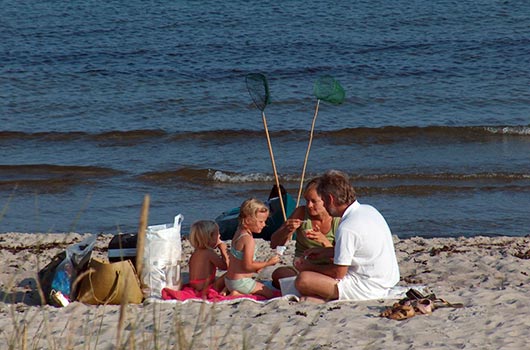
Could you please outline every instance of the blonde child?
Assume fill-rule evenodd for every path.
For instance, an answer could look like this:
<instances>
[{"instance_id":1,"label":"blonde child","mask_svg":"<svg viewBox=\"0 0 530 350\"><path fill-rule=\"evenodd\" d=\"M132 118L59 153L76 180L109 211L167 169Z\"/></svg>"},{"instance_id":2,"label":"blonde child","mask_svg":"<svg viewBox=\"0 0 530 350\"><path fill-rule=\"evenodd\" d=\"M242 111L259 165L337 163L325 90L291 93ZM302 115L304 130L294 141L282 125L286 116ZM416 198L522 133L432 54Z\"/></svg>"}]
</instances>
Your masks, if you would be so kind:
<instances>
[{"instance_id":1,"label":"blonde child","mask_svg":"<svg viewBox=\"0 0 530 350\"><path fill-rule=\"evenodd\" d=\"M239 224L237 229L232 239L229 257L230 259L228 270L225 277L225 285L232 295L251 294L255 294L270 298L274 296L273 291L261 283L256 281L252 278L253 274L268 266L276 265L280 260L279 256L275 255L266 261L255 261L255 243L253 234L259 234L265 226L269 213L269 209L259 200L252 198L245 201L240 207Z\"/></svg>"},{"instance_id":2,"label":"blonde child","mask_svg":"<svg viewBox=\"0 0 530 350\"><path fill-rule=\"evenodd\" d=\"M217 269L227 270L229 263L226 244L220 240L219 227L214 221L206 220L202 220L194 222L190 229L190 243L195 249L189 260L189 285L196 290L203 293L207 292L209 287L213 287L217 292L221 292L225 288L224 283L224 275L216 279ZM214 249L219 249L220 256L217 252Z\"/></svg>"}]
</instances>

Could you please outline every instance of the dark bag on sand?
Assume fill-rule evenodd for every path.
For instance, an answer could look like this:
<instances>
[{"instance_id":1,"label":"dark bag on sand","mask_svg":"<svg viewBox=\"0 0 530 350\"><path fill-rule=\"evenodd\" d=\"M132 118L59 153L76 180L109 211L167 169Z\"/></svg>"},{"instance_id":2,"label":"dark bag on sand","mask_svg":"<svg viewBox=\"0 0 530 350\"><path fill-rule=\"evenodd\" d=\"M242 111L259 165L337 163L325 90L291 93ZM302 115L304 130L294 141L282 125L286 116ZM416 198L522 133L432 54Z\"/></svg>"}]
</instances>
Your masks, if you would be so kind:
<instances>
[{"instance_id":1,"label":"dark bag on sand","mask_svg":"<svg viewBox=\"0 0 530 350\"><path fill-rule=\"evenodd\" d=\"M85 269L90 257L98 235L92 235L80 242L69 246L66 250L56 255L51 262L38 272L38 280L46 302L51 305L60 306L66 306L69 301L75 300L76 294L75 286L73 284L78 275Z\"/></svg>"},{"instance_id":2,"label":"dark bag on sand","mask_svg":"<svg viewBox=\"0 0 530 350\"><path fill-rule=\"evenodd\" d=\"M50 263L38 272L38 278L40 285L43 292L46 303L53 305L58 306L55 301L51 296L52 290L52 282L56 273L57 268L65 259L66 255L66 251L63 251L55 256Z\"/></svg>"},{"instance_id":3,"label":"dark bag on sand","mask_svg":"<svg viewBox=\"0 0 530 350\"><path fill-rule=\"evenodd\" d=\"M110 263L95 259L91 259L88 265L88 269L80 283L78 297L78 301L88 304L96 305L111 304L117 305L123 303L121 302L138 304L142 302L143 296L139 279L133 266L131 260L126 260Z\"/></svg>"},{"instance_id":4,"label":"dark bag on sand","mask_svg":"<svg viewBox=\"0 0 530 350\"><path fill-rule=\"evenodd\" d=\"M113 237L109 243L108 248L108 257L110 262L115 262L124 260L128 259L131 260L133 265L136 266L137 248L136 250L138 234L118 234Z\"/></svg>"}]
</instances>

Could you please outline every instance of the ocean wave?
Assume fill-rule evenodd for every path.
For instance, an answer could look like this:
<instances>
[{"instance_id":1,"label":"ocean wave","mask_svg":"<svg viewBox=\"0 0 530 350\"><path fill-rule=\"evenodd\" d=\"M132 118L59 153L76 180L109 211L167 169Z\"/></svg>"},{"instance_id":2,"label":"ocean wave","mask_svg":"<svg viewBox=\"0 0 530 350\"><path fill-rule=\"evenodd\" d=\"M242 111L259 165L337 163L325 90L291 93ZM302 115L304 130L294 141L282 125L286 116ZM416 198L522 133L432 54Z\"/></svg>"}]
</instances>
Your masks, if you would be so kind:
<instances>
[{"instance_id":1,"label":"ocean wave","mask_svg":"<svg viewBox=\"0 0 530 350\"><path fill-rule=\"evenodd\" d=\"M221 171L210 171L208 175L209 179L215 182L226 183L247 183L264 182L271 183L275 180L273 176L268 174L258 173L242 174L225 172Z\"/></svg>"},{"instance_id":2,"label":"ocean wave","mask_svg":"<svg viewBox=\"0 0 530 350\"><path fill-rule=\"evenodd\" d=\"M137 179L141 181L162 184L168 183L169 184L180 182L191 183L204 183L208 182L208 177L209 169L189 168L181 168L179 169L172 170L154 171L148 172L138 175Z\"/></svg>"},{"instance_id":3,"label":"ocean wave","mask_svg":"<svg viewBox=\"0 0 530 350\"><path fill-rule=\"evenodd\" d=\"M59 193L67 191L73 186L94 184L98 178L107 178L124 173L115 169L93 166L66 166L46 164L30 164L28 165L0 165L0 190L7 191L23 192L27 191L45 193Z\"/></svg>"},{"instance_id":4,"label":"ocean wave","mask_svg":"<svg viewBox=\"0 0 530 350\"><path fill-rule=\"evenodd\" d=\"M26 192L26 191L42 193L59 193L68 191L72 186L89 185L94 185L99 179L113 177L125 173L116 169L94 166L68 166L48 164L28 164L26 165L0 165L0 190L5 191Z\"/></svg>"},{"instance_id":5,"label":"ocean wave","mask_svg":"<svg viewBox=\"0 0 530 350\"><path fill-rule=\"evenodd\" d=\"M17 141L32 140L55 141L65 141L74 140L87 137L89 134L85 132L36 132L32 133L28 132L10 131L0 131L0 141Z\"/></svg>"},{"instance_id":6,"label":"ocean wave","mask_svg":"<svg viewBox=\"0 0 530 350\"><path fill-rule=\"evenodd\" d=\"M48 178L44 179L27 179L5 180L7 181L0 180L0 190L5 191L12 191L13 193L29 191L32 193L60 193L67 192L71 187L83 184L85 185L93 183L93 181L89 180L66 178Z\"/></svg>"},{"instance_id":7,"label":"ocean wave","mask_svg":"<svg viewBox=\"0 0 530 350\"><path fill-rule=\"evenodd\" d=\"M274 176L270 174L260 173L246 173L248 174L210 169L186 168L181 168L173 170L148 172L140 175L138 177L142 181L161 183L187 182L191 183L212 184L224 183L233 184L256 183L273 183L275 180ZM288 182L291 181L289 176L282 176L280 180Z\"/></svg>"},{"instance_id":8,"label":"ocean wave","mask_svg":"<svg viewBox=\"0 0 530 350\"><path fill-rule=\"evenodd\" d=\"M350 175L350 179L357 193L362 197L379 195L391 196L428 197L436 195L453 196L460 196L467 193L491 193L496 192L523 193L530 193L530 174L518 173L485 173L463 174L457 173L425 174L380 174ZM180 169L173 171L148 173L140 176L143 181L153 182L158 186L186 186L196 184L202 188L215 187L219 185L246 188L250 185L253 193L257 193L261 189L263 193L267 192L275 182L274 176L269 173L241 173L210 169ZM279 176L280 183L286 188L288 193L294 196L298 193L300 174L283 174ZM306 180L312 177L319 174L307 174Z\"/></svg>"},{"instance_id":9,"label":"ocean wave","mask_svg":"<svg viewBox=\"0 0 530 350\"><path fill-rule=\"evenodd\" d=\"M314 138L328 138L333 139L348 138L353 142L376 141L398 141L415 137L438 139L451 139L474 140L502 136L530 136L530 125L515 125L513 126L427 126L423 127L415 126L386 126L373 128L365 127L330 130L317 130ZM175 141L195 139L216 140L222 140L240 138L264 138L264 130L260 128L255 130L241 129L222 129L198 131L181 131L173 133L158 129L122 130L111 130L100 133L89 133L80 131L64 132L37 132L33 133L14 131L0 131L0 141L34 140L47 141L77 141L81 140L112 144L126 142L156 141L161 139ZM297 130L269 130L270 136L277 138L307 138L309 130L295 129Z\"/></svg>"},{"instance_id":10,"label":"ocean wave","mask_svg":"<svg viewBox=\"0 0 530 350\"><path fill-rule=\"evenodd\" d=\"M469 174L447 173L425 173L421 174L368 174L364 175L352 174L349 175L351 182L360 182L383 183L391 181L400 181L405 182L416 181L427 182L431 181L436 182L444 181L459 182L484 181L488 180L500 183L510 183L517 180L530 180L530 174L520 173L475 173ZM275 180L274 176L270 174L256 173L242 174L217 170L208 170L207 175L208 180L215 182L232 183L263 182L267 182L271 183ZM300 174L280 174L279 178L281 182L290 183L298 183L301 179ZM319 175L310 174L306 174L305 179L306 181L311 178Z\"/></svg>"},{"instance_id":11,"label":"ocean wave","mask_svg":"<svg viewBox=\"0 0 530 350\"><path fill-rule=\"evenodd\" d=\"M419 181L462 181L485 180L489 180L501 182L510 182L516 180L530 180L530 174L522 173L497 173L499 172L491 173L486 172L482 173L424 173L402 174L382 174L350 175L350 179L353 181L390 181L395 180L408 181L412 180Z\"/></svg>"},{"instance_id":12,"label":"ocean wave","mask_svg":"<svg viewBox=\"0 0 530 350\"><path fill-rule=\"evenodd\" d=\"M115 169L95 166L80 166L70 165L66 166L62 165L46 164L28 164L24 165L0 165L0 176L5 177L15 177L20 176L24 177L31 176L39 176L39 175L47 177L51 175L56 176L67 176L71 178L103 177L115 176L123 173L123 172Z\"/></svg>"},{"instance_id":13,"label":"ocean wave","mask_svg":"<svg viewBox=\"0 0 530 350\"><path fill-rule=\"evenodd\" d=\"M442 186L455 187L468 186L476 181L475 187L484 187L494 185L504 186L521 180L523 184L530 186L530 174L524 173L499 172L491 173L485 172L483 173L397 173L375 174L348 174L353 184L369 184L369 187L412 185L419 184L418 186ZM262 183L274 184L275 179L272 173L263 173L257 172L243 173L207 168L185 168L163 171L155 171L142 174L138 177L144 181L161 182L187 182L207 184L225 183L229 184ZM284 174L278 174L280 183L292 186L299 183L301 179L300 174ZM322 174L305 174L305 181L311 178Z\"/></svg>"},{"instance_id":14,"label":"ocean wave","mask_svg":"<svg viewBox=\"0 0 530 350\"><path fill-rule=\"evenodd\" d=\"M367 186L355 186L356 193L361 194L362 196L385 195L394 195L418 197L430 197L437 194L461 195L465 193L490 192L502 192L525 193L530 192L530 185L514 185L476 186L426 185L403 185L379 187L375 186L371 187Z\"/></svg>"},{"instance_id":15,"label":"ocean wave","mask_svg":"<svg viewBox=\"0 0 530 350\"><path fill-rule=\"evenodd\" d=\"M138 141L142 139L149 139L163 137L168 134L165 131L156 129L152 130L148 129L143 129L139 130L127 130L123 131L117 130L108 131L100 133L89 133L80 131L60 132L36 132L0 131L0 141L34 140L41 141L56 141L60 142L67 141L77 141L81 140L102 142L101 141L108 142L130 140Z\"/></svg>"},{"instance_id":16,"label":"ocean wave","mask_svg":"<svg viewBox=\"0 0 530 350\"><path fill-rule=\"evenodd\" d=\"M457 126L453 127L449 126L430 126L422 127L412 126L408 127L390 126L385 126L378 128L352 128L329 131L321 131L317 137L342 138L350 138L359 142L364 140L375 141L399 141L419 137L425 139L460 140L475 141L494 137L498 135L530 136L530 126Z\"/></svg>"},{"instance_id":17,"label":"ocean wave","mask_svg":"<svg viewBox=\"0 0 530 350\"><path fill-rule=\"evenodd\" d=\"M513 126L495 127L491 126L493 127L484 127L485 130L493 134L511 135L530 136L530 126Z\"/></svg>"}]
</instances>

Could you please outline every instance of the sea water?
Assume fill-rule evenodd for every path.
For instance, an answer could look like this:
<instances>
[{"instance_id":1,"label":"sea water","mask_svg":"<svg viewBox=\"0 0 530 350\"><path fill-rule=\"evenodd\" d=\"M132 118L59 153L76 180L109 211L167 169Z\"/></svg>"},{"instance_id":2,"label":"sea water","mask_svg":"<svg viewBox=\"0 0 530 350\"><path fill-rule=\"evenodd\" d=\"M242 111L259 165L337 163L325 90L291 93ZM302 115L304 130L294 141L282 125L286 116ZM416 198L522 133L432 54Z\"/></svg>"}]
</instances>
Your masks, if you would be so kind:
<instances>
[{"instance_id":1,"label":"sea water","mask_svg":"<svg viewBox=\"0 0 530 350\"><path fill-rule=\"evenodd\" d=\"M183 234L196 219L212 219L252 196L265 200L275 180L264 126L269 129L272 151L281 183L296 198L317 100L313 93L313 84L322 74L336 77L347 93L343 105L320 103L305 176L306 180L333 168L349 173L361 203L372 204L382 212L394 233L400 237L421 236L526 235L530 233L530 2L524 1L362 1L335 3L316 1L255 2L237 1L130 1L126 2L74 1L4 1L0 32L0 232L136 232L144 194L151 195L149 225L169 223L178 212L184 214ZM265 122L249 97L245 84L246 74L263 72L268 78L272 103L265 108Z\"/></svg>"}]
</instances>

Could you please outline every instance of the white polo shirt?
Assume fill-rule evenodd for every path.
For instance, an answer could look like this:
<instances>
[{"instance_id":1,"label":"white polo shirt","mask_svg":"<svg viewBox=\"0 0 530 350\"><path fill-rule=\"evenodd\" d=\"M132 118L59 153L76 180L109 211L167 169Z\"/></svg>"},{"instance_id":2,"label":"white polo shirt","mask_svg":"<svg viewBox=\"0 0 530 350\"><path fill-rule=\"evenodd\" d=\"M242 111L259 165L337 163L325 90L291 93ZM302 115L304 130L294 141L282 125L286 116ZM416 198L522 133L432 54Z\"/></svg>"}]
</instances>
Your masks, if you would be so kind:
<instances>
[{"instance_id":1,"label":"white polo shirt","mask_svg":"<svg viewBox=\"0 0 530 350\"><path fill-rule=\"evenodd\" d=\"M361 204L357 200L347 208L342 217L335 236L334 261L335 265L349 266L346 276L338 282L339 300L365 300L381 298L387 296L388 290L399 282L400 275L391 232L383 216L373 206Z\"/></svg>"}]
</instances>

